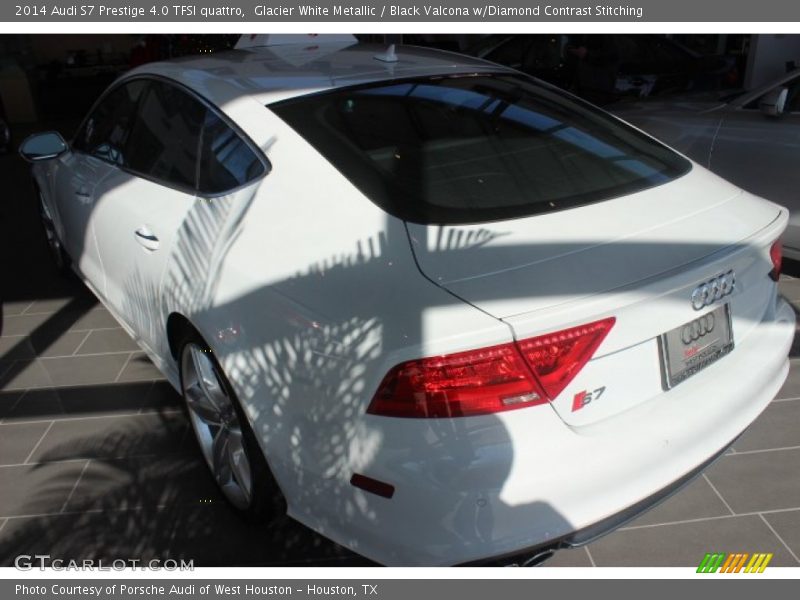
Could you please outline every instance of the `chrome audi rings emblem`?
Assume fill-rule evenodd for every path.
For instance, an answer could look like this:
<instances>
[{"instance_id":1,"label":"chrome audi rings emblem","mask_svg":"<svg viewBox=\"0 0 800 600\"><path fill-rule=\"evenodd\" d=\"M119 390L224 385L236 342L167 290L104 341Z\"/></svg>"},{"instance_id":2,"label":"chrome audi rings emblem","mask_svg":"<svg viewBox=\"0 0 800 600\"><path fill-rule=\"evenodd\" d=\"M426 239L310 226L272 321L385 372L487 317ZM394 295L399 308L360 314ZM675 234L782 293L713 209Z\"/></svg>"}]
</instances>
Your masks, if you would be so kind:
<instances>
[{"instance_id":1,"label":"chrome audi rings emblem","mask_svg":"<svg viewBox=\"0 0 800 600\"><path fill-rule=\"evenodd\" d=\"M692 306L695 310L699 310L732 293L735 287L735 273L731 270L723 274L717 276L711 280L696 287L691 294L691 302Z\"/></svg>"},{"instance_id":2,"label":"chrome audi rings emblem","mask_svg":"<svg viewBox=\"0 0 800 600\"><path fill-rule=\"evenodd\" d=\"M681 338L684 344L688 345L713 331L715 326L715 318L713 313L709 313L685 325L681 332Z\"/></svg>"}]
</instances>

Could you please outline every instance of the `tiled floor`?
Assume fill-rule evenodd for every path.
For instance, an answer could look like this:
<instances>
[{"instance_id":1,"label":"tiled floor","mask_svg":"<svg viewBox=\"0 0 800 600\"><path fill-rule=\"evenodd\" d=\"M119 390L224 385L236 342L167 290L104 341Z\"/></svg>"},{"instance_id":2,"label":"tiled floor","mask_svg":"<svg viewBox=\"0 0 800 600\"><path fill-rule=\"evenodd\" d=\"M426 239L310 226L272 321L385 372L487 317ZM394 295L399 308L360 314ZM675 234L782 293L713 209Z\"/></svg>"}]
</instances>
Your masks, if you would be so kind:
<instances>
[{"instance_id":1,"label":"tiled floor","mask_svg":"<svg viewBox=\"0 0 800 600\"><path fill-rule=\"evenodd\" d=\"M14 157L0 157L0 179L11 192L0 202L0 238L2 242L2 312L0 346L0 565L9 565L18 554L48 554L62 558L192 558L196 565L332 564L349 565L368 563L283 516L255 526L242 522L221 499L199 457L177 396L110 316L78 282L59 279L50 267L27 190L24 169ZM679 494L627 526L585 548L560 552L548 566L695 566L706 551L774 552L773 566L800 564L800 361L776 400L727 454ZM800 280L787 279L780 284L784 294L800 306Z\"/></svg>"}]
</instances>

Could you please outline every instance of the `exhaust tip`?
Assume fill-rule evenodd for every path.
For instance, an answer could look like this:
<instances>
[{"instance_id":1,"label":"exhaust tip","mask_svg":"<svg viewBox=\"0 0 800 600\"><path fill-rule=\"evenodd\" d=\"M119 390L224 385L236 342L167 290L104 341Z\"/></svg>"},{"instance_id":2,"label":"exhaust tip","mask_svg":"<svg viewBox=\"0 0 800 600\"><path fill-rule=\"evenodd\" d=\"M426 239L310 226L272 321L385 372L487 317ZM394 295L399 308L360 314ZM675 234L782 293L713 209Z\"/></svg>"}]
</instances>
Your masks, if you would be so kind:
<instances>
[{"instance_id":1,"label":"exhaust tip","mask_svg":"<svg viewBox=\"0 0 800 600\"><path fill-rule=\"evenodd\" d=\"M524 567L536 567L541 566L555 555L555 549L548 549L537 553L523 561L519 566Z\"/></svg>"},{"instance_id":2,"label":"exhaust tip","mask_svg":"<svg viewBox=\"0 0 800 600\"><path fill-rule=\"evenodd\" d=\"M493 560L492 561L479 563L482 566L507 567L536 567L540 566L553 557L558 548L553 547L535 551L532 555L530 552L517 554Z\"/></svg>"}]
</instances>

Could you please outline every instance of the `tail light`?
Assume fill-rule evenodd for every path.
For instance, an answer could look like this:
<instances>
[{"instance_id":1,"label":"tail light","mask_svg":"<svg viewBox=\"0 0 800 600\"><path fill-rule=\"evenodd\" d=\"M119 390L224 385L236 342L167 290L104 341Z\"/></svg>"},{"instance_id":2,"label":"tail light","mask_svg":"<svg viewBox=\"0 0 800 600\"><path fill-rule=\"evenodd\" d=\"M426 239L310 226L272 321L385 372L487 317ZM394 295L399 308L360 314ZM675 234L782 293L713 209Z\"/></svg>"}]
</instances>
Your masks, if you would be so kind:
<instances>
[{"instance_id":1,"label":"tail light","mask_svg":"<svg viewBox=\"0 0 800 600\"><path fill-rule=\"evenodd\" d=\"M409 361L396 366L385 376L371 402L367 412L374 415L415 418L459 417L495 413L542 404L555 398L588 362L615 322L613 317L598 322L512 343L442 356Z\"/></svg>"},{"instance_id":2,"label":"tail light","mask_svg":"<svg viewBox=\"0 0 800 600\"><path fill-rule=\"evenodd\" d=\"M782 261L783 257L782 248L782 244L779 239L778 241L774 242L770 249L770 257L773 267L773 268L769 275L772 280L777 282L779 279L782 267Z\"/></svg>"},{"instance_id":3,"label":"tail light","mask_svg":"<svg viewBox=\"0 0 800 600\"><path fill-rule=\"evenodd\" d=\"M611 317L600 321L550 334L520 341L518 344L528 364L535 374L544 391L550 399L555 399L574 378L591 358L615 323L615 318Z\"/></svg>"},{"instance_id":4,"label":"tail light","mask_svg":"<svg viewBox=\"0 0 800 600\"><path fill-rule=\"evenodd\" d=\"M405 362L396 366L385 376L368 409L369 414L389 416L419 418L456 417L492 413L544 403L546 399L515 345L510 343L477 350Z\"/></svg>"}]
</instances>

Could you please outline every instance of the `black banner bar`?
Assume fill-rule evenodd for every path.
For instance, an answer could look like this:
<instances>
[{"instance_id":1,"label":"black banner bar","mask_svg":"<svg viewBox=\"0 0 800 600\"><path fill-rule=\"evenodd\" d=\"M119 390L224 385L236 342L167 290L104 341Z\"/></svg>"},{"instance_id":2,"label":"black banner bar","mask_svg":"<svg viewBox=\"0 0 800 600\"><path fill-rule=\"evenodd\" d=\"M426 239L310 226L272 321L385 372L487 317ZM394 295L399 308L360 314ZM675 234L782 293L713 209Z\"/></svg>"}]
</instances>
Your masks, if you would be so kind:
<instances>
[{"instance_id":1,"label":"black banner bar","mask_svg":"<svg viewBox=\"0 0 800 600\"><path fill-rule=\"evenodd\" d=\"M242 23L295 22L358 22L362 23L395 22L419 23L428 22L746 22L787 22L800 21L800 4L783 0L707 0L700 2L693 0L657 0L607 1L567 0L535 3L522 0L457 0L453 2L428 2L413 0L356 0L349 2L319 0L306 2L291 0L197 0L190 2L155 0L130 0L119 2L76 2L68 0L47 0L40 2L1 3L0 20L14 22L234 22Z\"/></svg>"}]
</instances>

